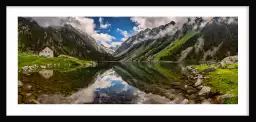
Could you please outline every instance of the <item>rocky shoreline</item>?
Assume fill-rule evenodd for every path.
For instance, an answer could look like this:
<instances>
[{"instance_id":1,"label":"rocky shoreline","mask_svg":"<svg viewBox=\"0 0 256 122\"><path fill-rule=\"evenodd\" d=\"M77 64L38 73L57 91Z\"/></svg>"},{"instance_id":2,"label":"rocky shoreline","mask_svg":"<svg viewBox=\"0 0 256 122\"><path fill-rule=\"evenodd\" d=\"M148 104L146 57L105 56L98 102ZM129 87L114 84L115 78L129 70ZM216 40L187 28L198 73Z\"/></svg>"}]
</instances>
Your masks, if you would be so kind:
<instances>
[{"instance_id":1,"label":"rocky shoreline","mask_svg":"<svg viewBox=\"0 0 256 122\"><path fill-rule=\"evenodd\" d=\"M169 89L165 89L159 88L159 91L161 91L161 96L164 96L162 97L157 97L158 99L151 97L151 99L157 103L172 104L225 104L225 100L233 98L236 96L233 94L225 93L221 91L211 88L214 86L210 86L206 83L205 82L210 79L210 75L209 77L207 73L214 72L219 68L222 69L228 68L229 69L238 68L234 66L231 65L233 64L237 64L238 62L238 57L236 56L231 56L225 58L221 61L217 63L205 64L204 64L198 65L194 67L191 65L192 66L187 66L182 68L182 74L180 78L182 82L172 82L170 87ZM199 67L199 68L202 66L206 67L201 69L203 71L199 71L197 67Z\"/></svg>"},{"instance_id":2,"label":"rocky shoreline","mask_svg":"<svg viewBox=\"0 0 256 122\"><path fill-rule=\"evenodd\" d=\"M59 63L57 64L49 64L39 65L35 64L30 66L25 66L21 68L21 72L32 72L37 71L43 69L56 68L62 66L64 66ZM90 62L86 63L81 63L80 66L87 67L93 67L97 65L97 63L95 62ZM69 67L72 65L70 64L69 64L65 67Z\"/></svg>"},{"instance_id":3,"label":"rocky shoreline","mask_svg":"<svg viewBox=\"0 0 256 122\"><path fill-rule=\"evenodd\" d=\"M219 68L226 68L232 64L237 63L238 61L238 57L236 56L225 57L221 62L214 64L210 65L206 68L205 68L200 72L198 72L197 68L193 68L192 66L189 66L182 68L182 75L180 79L185 81L186 84L182 86L179 82L173 82L172 85L175 86L179 86L175 88L177 88L186 93L186 95L179 95L174 98L175 99L170 102L172 104L219 104L224 104L224 101L228 99L232 98L235 96L232 94L228 94L220 92L222 91L216 90L212 90L211 86L208 86L203 82L211 77L207 76L208 73L216 71L216 68L212 66L215 65ZM230 67L233 68L235 67Z\"/></svg>"},{"instance_id":4,"label":"rocky shoreline","mask_svg":"<svg viewBox=\"0 0 256 122\"><path fill-rule=\"evenodd\" d=\"M142 95L141 100L138 104L227 104L224 102L228 99L234 98L235 94L226 93L219 90L214 89L213 86L207 83L210 78L212 77L207 74L218 71L220 69L224 69L229 68L226 70L233 69L237 69L236 65L231 65L238 62L237 55L232 57L228 57L222 60L221 62L213 64L206 64L208 65L203 64L194 66L194 65L183 67L181 71L182 75L178 78L183 82L172 82L168 88L163 88L157 87L153 84L151 88L151 85L147 85L148 89L153 89L157 89L157 93L150 93L150 90L145 94ZM30 93L25 92L21 94L19 92L19 103L40 104L41 101L36 98L35 96ZM58 64L54 65L36 65L24 67L24 71L29 71L41 68L43 69L52 67L59 66ZM27 91L31 91L31 85L25 84L21 81L18 81L19 90L20 89ZM27 98L22 103L23 98ZM93 66L93 64L89 64L91 65L86 66ZM40 92L37 91L39 95Z\"/></svg>"}]
</instances>

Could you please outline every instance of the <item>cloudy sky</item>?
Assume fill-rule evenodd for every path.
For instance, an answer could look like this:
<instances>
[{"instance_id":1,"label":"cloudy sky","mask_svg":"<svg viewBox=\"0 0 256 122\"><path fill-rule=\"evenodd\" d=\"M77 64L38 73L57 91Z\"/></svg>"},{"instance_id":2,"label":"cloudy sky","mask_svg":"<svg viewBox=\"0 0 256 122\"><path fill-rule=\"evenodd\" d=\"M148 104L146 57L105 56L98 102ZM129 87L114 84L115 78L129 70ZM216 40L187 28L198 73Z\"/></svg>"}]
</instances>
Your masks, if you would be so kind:
<instances>
[{"instance_id":1,"label":"cloudy sky","mask_svg":"<svg viewBox=\"0 0 256 122\"><path fill-rule=\"evenodd\" d=\"M37 21L39 25L46 27L49 26L62 26L67 23L72 25L74 27L79 29L93 37L99 44L102 44L107 47L115 46L119 45L129 37L135 34L141 30L143 29L156 27L165 24L169 23L171 20L175 20L178 18L168 17L33 17L33 19Z\"/></svg>"}]
</instances>

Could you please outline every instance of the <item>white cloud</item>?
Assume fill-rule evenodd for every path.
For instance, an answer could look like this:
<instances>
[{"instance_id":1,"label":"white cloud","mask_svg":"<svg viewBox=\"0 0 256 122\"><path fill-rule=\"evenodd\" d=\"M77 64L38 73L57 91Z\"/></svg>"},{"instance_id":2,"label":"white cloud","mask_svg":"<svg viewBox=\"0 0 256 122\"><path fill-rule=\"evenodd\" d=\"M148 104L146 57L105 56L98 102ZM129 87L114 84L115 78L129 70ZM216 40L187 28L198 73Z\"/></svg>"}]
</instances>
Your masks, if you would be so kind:
<instances>
[{"instance_id":1,"label":"white cloud","mask_svg":"<svg viewBox=\"0 0 256 122\"><path fill-rule=\"evenodd\" d=\"M218 22L223 22L227 24L236 23L236 25L238 21L237 20L236 21L237 17L220 17L218 20Z\"/></svg>"},{"instance_id":2,"label":"white cloud","mask_svg":"<svg viewBox=\"0 0 256 122\"><path fill-rule=\"evenodd\" d=\"M97 40L102 41L111 41L116 38L112 36L104 33L96 33L95 31L95 33L91 35L91 36Z\"/></svg>"},{"instance_id":3,"label":"white cloud","mask_svg":"<svg viewBox=\"0 0 256 122\"><path fill-rule=\"evenodd\" d=\"M111 23L110 25L107 21L104 25L103 20L101 17L99 18L100 28L105 29L111 26Z\"/></svg>"},{"instance_id":4,"label":"white cloud","mask_svg":"<svg viewBox=\"0 0 256 122\"><path fill-rule=\"evenodd\" d=\"M111 45L113 48L114 49L116 49L121 46L122 42L112 42Z\"/></svg>"},{"instance_id":5,"label":"white cloud","mask_svg":"<svg viewBox=\"0 0 256 122\"><path fill-rule=\"evenodd\" d=\"M117 28L118 33L119 31L124 37L119 41L123 42L129 38L130 34L126 31L120 30L122 29Z\"/></svg>"},{"instance_id":6,"label":"white cloud","mask_svg":"<svg viewBox=\"0 0 256 122\"><path fill-rule=\"evenodd\" d=\"M132 35L134 35L141 31L142 29L143 31L143 29L136 26L134 26L133 29Z\"/></svg>"},{"instance_id":7,"label":"white cloud","mask_svg":"<svg viewBox=\"0 0 256 122\"><path fill-rule=\"evenodd\" d=\"M102 40L101 45L102 45L107 48L111 47L111 45L103 41Z\"/></svg>"},{"instance_id":8,"label":"white cloud","mask_svg":"<svg viewBox=\"0 0 256 122\"><path fill-rule=\"evenodd\" d=\"M155 39L160 38L166 35L167 34L173 34L177 30L182 27L182 26L186 21L187 23L187 19L183 17L184 18L180 17L132 17L131 20L132 21L136 23L138 25L133 27L133 35L138 33L139 32L148 28L149 29L151 29L157 27L170 23L172 21L173 21L177 24L174 25L176 26L170 25L163 30L159 31L161 32L156 32L156 34L152 34L154 35L148 33L149 31L146 32L142 38L138 38L137 40L132 43L134 44L139 43L145 40L150 39Z\"/></svg>"},{"instance_id":9,"label":"white cloud","mask_svg":"<svg viewBox=\"0 0 256 122\"><path fill-rule=\"evenodd\" d=\"M175 27L171 25L167 26L165 30L161 30L161 31L156 34L158 35L150 35L147 33L145 33L144 37L139 39L134 42L134 44L141 42L150 38L153 39L161 38L167 34L173 34L176 30L180 29L185 22L187 22L187 17L132 17L130 20L136 23L138 25L133 27L133 31L134 31L132 35L134 35L143 30L147 29L147 28L151 29L163 25L170 23L172 21L176 22L175 23Z\"/></svg>"},{"instance_id":10,"label":"white cloud","mask_svg":"<svg viewBox=\"0 0 256 122\"><path fill-rule=\"evenodd\" d=\"M32 19L36 21L39 25L43 27L54 26L62 26L69 20L63 17L32 17Z\"/></svg>"},{"instance_id":11,"label":"white cloud","mask_svg":"<svg viewBox=\"0 0 256 122\"><path fill-rule=\"evenodd\" d=\"M134 26L133 29L133 31L137 31L138 29L138 27Z\"/></svg>"},{"instance_id":12,"label":"white cloud","mask_svg":"<svg viewBox=\"0 0 256 122\"><path fill-rule=\"evenodd\" d=\"M138 28L137 26L138 29L143 29L150 28L150 29L155 27L159 27L158 26L166 24L172 21L174 21L178 18L176 17L132 17L131 20L132 21L138 24Z\"/></svg>"},{"instance_id":13,"label":"white cloud","mask_svg":"<svg viewBox=\"0 0 256 122\"><path fill-rule=\"evenodd\" d=\"M133 31L137 32L138 30L139 32L139 27L135 26L133 27Z\"/></svg>"},{"instance_id":14,"label":"white cloud","mask_svg":"<svg viewBox=\"0 0 256 122\"><path fill-rule=\"evenodd\" d=\"M113 50L119 49L117 48L120 47L122 43L123 42L111 42L111 46Z\"/></svg>"},{"instance_id":15,"label":"white cloud","mask_svg":"<svg viewBox=\"0 0 256 122\"><path fill-rule=\"evenodd\" d=\"M170 23L172 21L176 22L175 23L175 25L168 25L165 29L161 30L155 34L151 35L153 34L149 35L148 33L145 33L143 38L140 38L135 41L134 40L134 44L139 43L145 40L150 39L155 39L163 37L168 34L169 35L173 35L176 31L181 29L183 27L184 23L190 24L190 25L195 23L196 17L133 17L130 19L138 25L136 26L134 26L133 29L135 34L142 30L144 30L147 28L151 29L163 25ZM193 29L202 28L213 18L211 17L202 17L202 19L204 20L199 26L194 24ZM232 19L231 19L227 22L229 23L234 20ZM219 21L224 21L221 19L219 19ZM188 23L188 19L190 18L190 20Z\"/></svg>"},{"instance_id":16,"label":"white cloud","mask_svg":"<svg viewBox=\"0 0 256 122\"><path fill-rule=\"evenodd\" d=\"M119 46L123 43L121 42L112 42L111 45L114 47Z\"/></svg>"},{"instance_id":17,"label":"white cloud","mask_svg":"<svg viewBox=\"0 0 256 122\"><path fill-rule=\"evenodd\" d=\"M111 41L116 38L108 34L104 33L98 33L98 32L95 28L94 20L89 18L77 17L32 17L33 20L37 21L38 24L43 27L54 26L63 26L65 24L69 24L73 26L75 28L80 30L85 33L86 33L92 37L97 41L107 41L111 42Z\"/></svg>"},{"instance_id":18,"label":"white cloud","mask_svg":"<svg viewBox=\"0 0 256 122\"><path fill-rule=\"evenodd\" d=\"M97 32L95 31L94 30L95 27L94 20L89 18L73 17L75 18L70 18L70 20L72 20L67 23L70 24L74 27L83 31L84 32L88 33L89 35L94 34Z\"/></svg>"}]
</instances>

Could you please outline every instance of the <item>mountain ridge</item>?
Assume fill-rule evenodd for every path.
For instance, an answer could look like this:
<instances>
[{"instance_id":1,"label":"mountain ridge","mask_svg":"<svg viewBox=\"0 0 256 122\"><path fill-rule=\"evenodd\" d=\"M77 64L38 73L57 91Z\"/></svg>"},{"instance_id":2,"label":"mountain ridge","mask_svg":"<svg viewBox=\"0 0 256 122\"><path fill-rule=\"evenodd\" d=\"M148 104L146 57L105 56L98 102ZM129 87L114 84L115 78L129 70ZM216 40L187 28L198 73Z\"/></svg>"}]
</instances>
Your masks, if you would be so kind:
<instances>
[{"instance_id":1,"label":"mountain ridge","mask_svg":"<svg viewBox=\"0 0 256 122\"><path fill-rule=\"evenodd\" d=\"M161 61L173 61L177 62L188 60L193 62L208 61L212 60L217 61L222 59L227 56L232 55L237 55L238 49L238 40L237 36L238 30L238 21L237 17L216 17L206 20L201 17L197 17L195 18L187 18L187 21L185 23L181 23L172 21L168 24L157 27L150 29L146 29L129 38L125 41L121 45L114 54L115 60L124 61L150 61L154 60ZM195 35L189 36L189 32L195 33ZM190 38L183 38L187 36Z\"/></svg>"},{"instance_id":2,"label":"mountain ridge","mask_svg":"<svg viewBox=\"0 0 256 122\"><path fill-rule=\"evenodd\" d=\"M75 28L70 25L66 24L65 25L60 27L56 26L42 27L35 21L31 18L19 17L18 20L18 34L19 38L18 42L19 46L19 51L25 52L26 51L33 51L34 53L38 53L45 47L49 47L54 51L54 55L58 56L62 54L67 55L73 56L79 58L89 60L109 60L113 57L105 51L102 47L100 47L92 37L85 33L83 33L79 30Z\"/></svg>"},{"instance_id":3,"label":"mountain ridge","mask_svg":"<svg viewBox=\"0 0 256 122\"><path fill-rule=\"evenodd\" d=\"M221 60L225 57L232 55L237 55L238 51L238 17L215 17L211 18L199 17L190 17L186 18L182 21L171 21L168 23L151 29L147 28L130 37L126 40L114 51L113 50L98 44L96 40L86 33L85 33L69 24L65 24L62 26L54 26L42 27L31 18L18 17L19 28L18 26L19 34L19 51L33 51L37 53L43 48L47 46L53 50L56 56L63 54L87 60L110 61L170 61L177 62L188 61L192 62L215 61Z\"/></svg>"}]
</instances>

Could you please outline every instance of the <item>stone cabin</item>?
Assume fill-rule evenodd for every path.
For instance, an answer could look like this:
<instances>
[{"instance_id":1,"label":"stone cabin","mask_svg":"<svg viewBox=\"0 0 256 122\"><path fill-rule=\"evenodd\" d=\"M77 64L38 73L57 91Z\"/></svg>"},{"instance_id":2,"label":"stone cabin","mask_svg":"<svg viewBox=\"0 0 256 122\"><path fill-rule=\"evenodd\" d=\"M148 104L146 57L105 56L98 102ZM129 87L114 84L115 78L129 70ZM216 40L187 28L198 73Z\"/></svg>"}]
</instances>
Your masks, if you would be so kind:
<instances>
[{"instance_id":1,"label":"stone cabin","mask_svg":"<svg viewBox=\"0 0 256 122\"><path fill-rule=\"evenodd\" d=\"M53 51L48 47L45 48L39 52L39 56L48 57L49 58L54 57Z\"/></svg>"}]
</instances>

